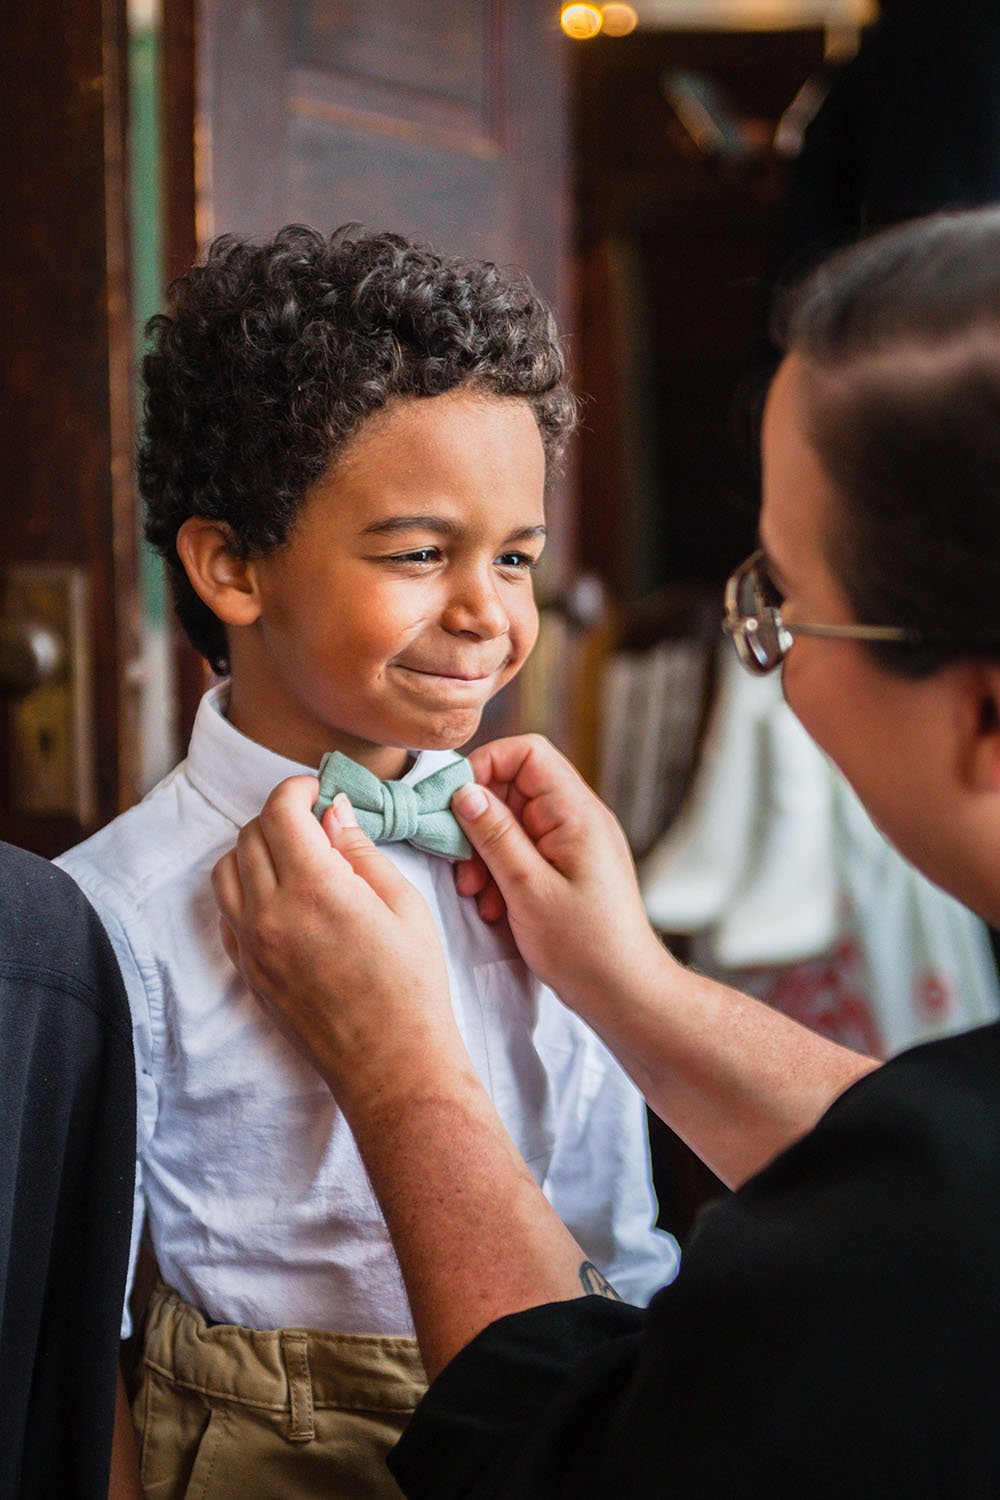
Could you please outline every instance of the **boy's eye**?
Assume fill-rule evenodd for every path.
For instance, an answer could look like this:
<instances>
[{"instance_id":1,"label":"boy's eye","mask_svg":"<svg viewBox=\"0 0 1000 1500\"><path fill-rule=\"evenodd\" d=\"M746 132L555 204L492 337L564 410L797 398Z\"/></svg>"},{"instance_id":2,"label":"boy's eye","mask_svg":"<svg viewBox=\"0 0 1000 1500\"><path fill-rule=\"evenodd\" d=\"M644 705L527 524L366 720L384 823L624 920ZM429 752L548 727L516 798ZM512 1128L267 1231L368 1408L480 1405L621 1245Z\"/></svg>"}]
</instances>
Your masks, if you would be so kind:
<instances>
[{"instance_id":1,"label":"boy's eye","mask_svg":"<svg viewBox=\"0 0 1000 1500\"><path fill-rule=\"evenodd\" d=\"M439 549L430 547L413 550L402 554L392 555L388 560L393 563L406 564L425 565L437 561L440 555Z\"/></svg>"},{"instance_id":2,"label":"boy's eye","mask_svg":"<svg viewBox=\"0 0 1000 1500\"><path fill-rule=\"evenodd\" d=\"M389 563L402 566L425 567L439 562L442 556L441 549L437 547L424 547L410 550L404 553L393 554L384 559ZM497 565L509 571L525 573L532 571L537 566L537 559L528 554L518 551L511 551L499 555L496 560Z\"/></svg>"}]
</instances>

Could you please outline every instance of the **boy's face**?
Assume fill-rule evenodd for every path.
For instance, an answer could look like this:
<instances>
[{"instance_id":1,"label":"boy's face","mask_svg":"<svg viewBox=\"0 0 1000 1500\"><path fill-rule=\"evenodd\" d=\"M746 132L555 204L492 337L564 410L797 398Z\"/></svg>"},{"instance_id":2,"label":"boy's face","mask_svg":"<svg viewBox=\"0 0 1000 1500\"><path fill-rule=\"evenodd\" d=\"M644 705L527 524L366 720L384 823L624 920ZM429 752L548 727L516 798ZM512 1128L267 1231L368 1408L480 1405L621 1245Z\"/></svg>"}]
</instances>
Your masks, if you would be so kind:
<instances>
[{"instance_id":1,"label":"boy's face","mask_svg":"<svg viewBox=\"0 0 1000 1500\"><path fill-rule=\"evenodd\" d=\"M408 748L454 748L474 735L485 703L517 673L535 642L538 627L531 573L544 543L544 454L535 418L526 401L455 391L438 397L403 399L367 421L332 472L314 485L286 545L249 565L260 608L253 624L229 629L233 681L229 716L245 734L292 758L315 766L325 751L339 749L384 777L402 774Z\"/></svg>"}]
</instances>

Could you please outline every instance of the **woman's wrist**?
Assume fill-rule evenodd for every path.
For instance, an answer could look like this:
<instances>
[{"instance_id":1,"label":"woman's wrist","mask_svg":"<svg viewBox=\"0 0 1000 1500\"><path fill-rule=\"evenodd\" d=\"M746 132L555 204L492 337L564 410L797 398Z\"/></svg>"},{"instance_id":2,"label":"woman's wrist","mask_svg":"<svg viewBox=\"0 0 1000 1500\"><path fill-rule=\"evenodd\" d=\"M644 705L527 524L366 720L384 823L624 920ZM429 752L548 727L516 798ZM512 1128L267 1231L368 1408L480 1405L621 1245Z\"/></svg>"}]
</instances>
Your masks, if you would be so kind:
<instances>
[{"instance_id":1,"label":"woman's wrist","mask_svg":"<svg viewBox=\"0 0 1000 1500\"><path fill-rule=\"evenodd\" d=\"M645 927L607 944L598 960L592 961L567 977L566 984L558 987L559 994L567 1005L598 1031L609 1020L621 1016L625 1022L637 1005L643 1006L653 999L658 1006L667 994L669 985L681 968L652 928Z\"/></svg>"},{"instance_id":2,"label":"woman's wrist","mask_svg":"<svg viewBox=\"0 0 1000 1500\"><path fill-rule=\"evenodd\" d=\"M387 1120L413 1115L444 1101L454 1104L486 1096L456 1027L447 1032L439 1031L417 1038L396 1038L368 1053L364 1060L357 1059L349 1070L319 1068L353 1131L358 1138L366 1130L380 1130Z\"/></svg>"}]
</instances>

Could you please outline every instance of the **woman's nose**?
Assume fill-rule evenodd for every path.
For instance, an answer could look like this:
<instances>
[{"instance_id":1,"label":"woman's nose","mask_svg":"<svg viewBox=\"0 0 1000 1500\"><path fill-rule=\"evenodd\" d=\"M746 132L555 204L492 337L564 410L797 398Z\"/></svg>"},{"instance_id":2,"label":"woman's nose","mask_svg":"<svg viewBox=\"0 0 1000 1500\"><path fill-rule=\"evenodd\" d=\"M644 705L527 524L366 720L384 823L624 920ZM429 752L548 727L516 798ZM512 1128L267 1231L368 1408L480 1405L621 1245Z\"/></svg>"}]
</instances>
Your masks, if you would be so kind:
<instances>
[{"instance_id":1,"label":"woman's nose","mask_svg":"<svg viewBox=\"0 0 1000 1500\"><path fill-rule=\"evenodd\" d=\"M444 627L454 634L470 634L482 639L493 639L508 633L509 618L492 577L473 577L466 575L462 580L457 580L443 614Z\"/></svg>"}]
</instances>

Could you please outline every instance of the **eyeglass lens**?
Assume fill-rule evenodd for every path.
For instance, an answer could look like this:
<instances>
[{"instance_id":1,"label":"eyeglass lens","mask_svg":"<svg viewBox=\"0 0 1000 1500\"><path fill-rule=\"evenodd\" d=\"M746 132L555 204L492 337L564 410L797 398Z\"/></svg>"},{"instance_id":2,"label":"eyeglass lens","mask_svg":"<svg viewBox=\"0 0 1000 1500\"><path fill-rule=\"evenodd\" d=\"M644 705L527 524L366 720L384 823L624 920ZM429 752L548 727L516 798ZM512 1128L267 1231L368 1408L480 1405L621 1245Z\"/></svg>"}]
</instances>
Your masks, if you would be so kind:
<instances>
[{"instance_id":1,"label":"eyeglass lens","mask_svg":"<svg viewBox=\"0 0 1000 1500\"><path fill-rule=\"evenodd\" d=\"M783 598L768 575L763 560L758 559L740 580L736 600L739 617L748 623L742 637L747 653L761 671L770 671L779 664L785 654L785 640L781 629L779 609Z\"/></svg>"}]
</instances>

